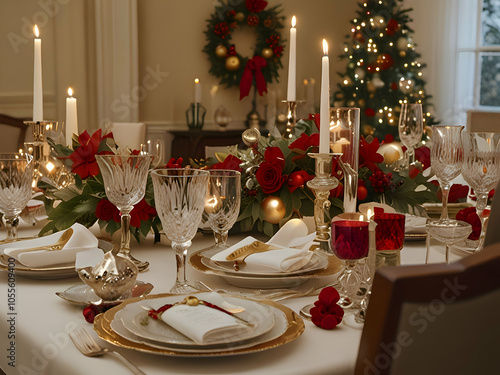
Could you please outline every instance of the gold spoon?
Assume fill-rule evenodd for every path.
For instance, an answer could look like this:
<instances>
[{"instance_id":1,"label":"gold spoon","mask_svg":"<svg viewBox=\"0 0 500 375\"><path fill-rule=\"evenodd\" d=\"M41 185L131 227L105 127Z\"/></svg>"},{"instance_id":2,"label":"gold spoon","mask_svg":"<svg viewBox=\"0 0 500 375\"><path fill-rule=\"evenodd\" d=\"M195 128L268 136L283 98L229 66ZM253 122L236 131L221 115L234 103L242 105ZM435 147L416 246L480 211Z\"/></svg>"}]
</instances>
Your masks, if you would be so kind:
<instances>
[{"instance_id":1,"label":"gold spoon","mask_svg":"<svg viewBox=\"0 0 500 375\"><path fill-rule=\"evenodd\" d=\"M74 229L70 228L64 232L58 240L54 244L50 245L43 246L25 249L22 250L22 253L36 251L44 250L49 251L54 251L63 249L63 248L69 240L73 234L73 230Z\"/></svg>"}]
</instances>

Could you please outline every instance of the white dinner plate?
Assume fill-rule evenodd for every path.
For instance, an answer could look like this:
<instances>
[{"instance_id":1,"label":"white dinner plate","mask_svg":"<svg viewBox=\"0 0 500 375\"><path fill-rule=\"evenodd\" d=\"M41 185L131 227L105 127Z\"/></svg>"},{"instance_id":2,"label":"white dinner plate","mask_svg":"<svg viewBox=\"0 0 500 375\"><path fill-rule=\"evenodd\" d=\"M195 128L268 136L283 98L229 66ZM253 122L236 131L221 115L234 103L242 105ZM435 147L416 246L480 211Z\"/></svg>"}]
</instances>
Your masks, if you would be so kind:
<instances>
[{"instance_id":1,"label":"white dinner plate","mask_svg":"<svg viewBox=\"0 0 500 375\"><path fill-rule=\"evenodd\" d=\"M29 267L22 264L16 260L13 265L16 275L22 276L35 279L55 279L73 277L77 276L74 263L63 264L43 267ZM105 252L113 250L117 245L117 244L108 240L98 239L98 247ZM2 252L0 255L0 270L8 272L12 265L10 264L6 255Z\"/></svg>"},{"instance_id":2,"label":"white dinner plate","mask_svg":"<svg viewBox=\"0 0 500 375\"><path fill-rule=\"evenodd\" d=\"M239 264L239 269L237 272L230 262L224 263L220 263L213 261L210 257L215 254L211 254L210 256L206 255L202 252L202 263L207 267L213 270L224 272L228 274L240 276L263 277L261 276L270 277L275 277L294 276L317 270L326 268L328 265L328 259L326 254L314 252L309 262L300 269L292 272L284 272L254 271L250 272L245 270L245 262Z\"/></svg>"},{"instance_id":3,"label":"white dinner plate","mask_svg":"<svg viewBox=\"0 0 500 375\"><path fill-rule=\"evenodd\" d=\"M234 305L242 307L245 311L236 315L254 325L254 329L244 334L207 343L199 344L188 338L161 320L156 320L149 318L147 313L142 306L146 306L143 301L127 305L115 315L115 319L119 319L127 330L133 334L141 338L179 347L185 346L190 347L199 347L219 345L225 345L237 342L245 341L262 335L272 329L274 324L273 313L270 307L254 301L233 297L226 297L225 295L224 300ZM172 296L154 300L148 303L147 307L157 309L166 304L172 304L183 300L185 296ZM201 293L196 295L198 299L214 303L215 301L210 298L211 293Z\"/></svg>"}]
</instances>

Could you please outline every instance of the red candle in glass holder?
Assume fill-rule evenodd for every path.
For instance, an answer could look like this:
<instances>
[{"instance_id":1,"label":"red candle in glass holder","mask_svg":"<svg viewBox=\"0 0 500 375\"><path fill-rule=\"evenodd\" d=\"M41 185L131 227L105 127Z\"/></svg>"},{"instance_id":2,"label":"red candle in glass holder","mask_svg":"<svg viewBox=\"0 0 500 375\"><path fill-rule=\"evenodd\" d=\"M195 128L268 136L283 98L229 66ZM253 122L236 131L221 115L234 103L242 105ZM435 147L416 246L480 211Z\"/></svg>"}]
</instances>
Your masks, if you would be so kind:
<instances>
[{"instance_id":1,"label":"red candle in glass holder","mask_svg":"<svg viewBox=\"0 0 500 375\"><path fill-rule=\"evenodd\" d=\"M332 222L331 230L332 232L332 248L335 255L340 259L348 260L351 259L360 259L365 257L368 255L369 245L369 222L359 221L340 220Z\"/></svg>"},{"instance_id":2,"label":"red candle in glass holder","mask_svg":"<svg viewBox=\"0 0 500 375\"><path fill-rule=\"evenodd\" d=\"M405 232L405 215L394 213L375 214L373 220L378 224L375 230L376 244L376 250L399 250L403 247Z\"/></svg>"}]
</instances>

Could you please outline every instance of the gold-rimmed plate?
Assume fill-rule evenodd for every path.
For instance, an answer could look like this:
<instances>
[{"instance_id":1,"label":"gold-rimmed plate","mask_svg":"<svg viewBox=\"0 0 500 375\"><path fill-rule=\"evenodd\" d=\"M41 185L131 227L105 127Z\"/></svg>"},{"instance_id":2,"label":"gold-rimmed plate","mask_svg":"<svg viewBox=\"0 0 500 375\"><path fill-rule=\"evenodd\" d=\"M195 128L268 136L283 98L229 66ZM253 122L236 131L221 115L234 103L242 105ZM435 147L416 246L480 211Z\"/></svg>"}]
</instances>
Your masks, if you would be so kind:
<instances>
[{"instance_id":1,"label":"gold-rimmed plate","mask_svg":"<svg viewBox=\"0 0 500 375\"><path fill-rule=\"evenodd\" d=\"M195 348L190 350L157 346L151 346L144 343L135 342L127 339L121 336L111 328L111 324L115 318L115 314L128 304L136 302L141 298L135 298L123 302L122 304L111 309L97 316L94 321L94 329L101 338L116 346L120 347L153 354L168 356L204 357L225 356L246 354L271 349L288 343L298 338L303 333L305 326L303 321L297 313L287 307L271 301L261 301L260 303L267 305L279 310L282 314L285 326L282 334L276 337L256 343L255 345L231 348L215 348L212 350L199 350ZM145 300L172 296L172 294L158 294L160 295L146 296Z\"/></svg>"},{"instance_id":2,"label":"gold-rimmed plate","mask_svg":"<svg viewBox=\"0 0 500 375\"><path fill-rule=\"evenodd\" d=\"M16 260L12 262L9 259L3 252L0 256L0 271L13 271L16 275L36 279L54 279L74 277L78 275L75 269L74 263L57 265L46 267L27 267ZM105 252L115 249L118 245L114 242L99 238L98 241L98 247Z\"/></svg>"},{"instance_id":3,"label":"gold-rimmed plate","mask_svg":"<svg viewBox=\"0 0 500 375\"><path fill-rule=\"evenodd\" d=\"M427 233L405 233L405 241L422 241L426 240L427 236Z\"/></svg>"},{"instance_id":4,"label":"gold-rimmed plate","mask_svg":"<svg viewBox=\"0 0 500 375\"><path fill-rule=\"evenodd\" d=\"M230 273L218 270L211 269L202 262L203 256L202 250L191 255L188 260L189 264L195 269L204 273L220 276L228 283L235 286L246 288L257 288L261 289L272 288L285 288L300 285L312 278L334 275L342 269L342 263L336 256L327 256L328 263L325 268L299 274L300 275L289 275L285 274L271 277L267 276L260 276Z\"/></svg>"}]
</instances>

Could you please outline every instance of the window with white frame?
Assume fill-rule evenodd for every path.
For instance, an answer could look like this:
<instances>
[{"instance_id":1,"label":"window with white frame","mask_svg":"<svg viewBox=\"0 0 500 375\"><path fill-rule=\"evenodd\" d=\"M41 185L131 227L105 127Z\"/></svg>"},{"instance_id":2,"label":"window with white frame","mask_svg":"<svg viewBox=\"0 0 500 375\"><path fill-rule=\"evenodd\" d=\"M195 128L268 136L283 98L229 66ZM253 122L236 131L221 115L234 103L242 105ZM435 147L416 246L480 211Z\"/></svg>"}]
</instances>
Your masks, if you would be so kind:
<instances>
[{"instance_id":1,"label":"window with white frame","mask_svg":"<svg viewBox=\"0 0 500 375\"><path fill-rule=\"evenodd\" d=\"M458 4L457 63L457 89L456 93L459 105L463 108L491 111L500 111L500 0L459 0Z\"/></svg>"}]
</instances>

